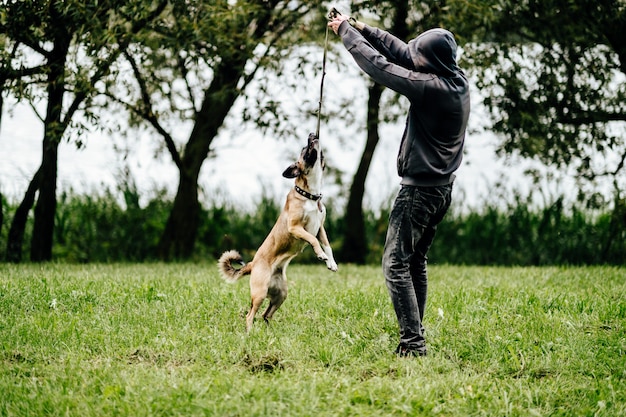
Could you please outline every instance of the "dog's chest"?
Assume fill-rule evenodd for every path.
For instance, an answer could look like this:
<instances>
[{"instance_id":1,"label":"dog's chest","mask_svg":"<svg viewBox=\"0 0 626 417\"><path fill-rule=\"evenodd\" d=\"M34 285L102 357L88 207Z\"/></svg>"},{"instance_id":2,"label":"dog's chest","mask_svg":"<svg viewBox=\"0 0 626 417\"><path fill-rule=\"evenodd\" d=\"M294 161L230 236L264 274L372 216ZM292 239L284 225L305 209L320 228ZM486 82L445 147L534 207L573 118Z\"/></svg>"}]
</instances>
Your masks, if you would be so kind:
<instances>
[{"instance_id":1,"label":"dog's chest","mask_svg":"<svg viewBox=\"0 0 626 417\"><path fill-rule=\"evenodd\" d=\"M307 201L304 206L304 226L307 231L316 236L318 232L323 223L325 214L325 208L319 199L318 201Z\"/></svg>"}]
</instances>

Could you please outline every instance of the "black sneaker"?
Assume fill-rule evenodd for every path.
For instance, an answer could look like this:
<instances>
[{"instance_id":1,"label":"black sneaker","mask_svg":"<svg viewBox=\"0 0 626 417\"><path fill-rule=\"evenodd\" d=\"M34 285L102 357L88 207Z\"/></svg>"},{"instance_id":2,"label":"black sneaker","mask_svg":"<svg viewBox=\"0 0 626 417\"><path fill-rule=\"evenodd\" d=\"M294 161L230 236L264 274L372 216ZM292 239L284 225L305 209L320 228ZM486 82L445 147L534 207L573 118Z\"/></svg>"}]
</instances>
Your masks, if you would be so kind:
<instances>
[{"instance_id":1,"label":"black sneaker","mask_svg":"<svg viewBox=\"0 0 626 417\"><path fill-rule=\"evenodd\" d=\"M409 347L402 344L399 344L396 350L395 353L398 357L410 357L427 356L427 350L425 346L415 347Z\"/></svg>"}]
</instances>

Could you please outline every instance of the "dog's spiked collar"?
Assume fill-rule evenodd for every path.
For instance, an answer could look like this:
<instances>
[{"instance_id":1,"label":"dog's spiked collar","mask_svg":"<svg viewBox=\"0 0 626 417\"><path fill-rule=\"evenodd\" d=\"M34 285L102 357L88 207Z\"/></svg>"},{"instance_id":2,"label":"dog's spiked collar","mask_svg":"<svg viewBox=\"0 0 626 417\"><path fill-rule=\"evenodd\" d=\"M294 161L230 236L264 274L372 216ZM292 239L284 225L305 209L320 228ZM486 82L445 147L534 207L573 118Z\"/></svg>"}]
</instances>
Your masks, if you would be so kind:
<instances>
[{"instance_id":1,"label":"dog's spiked collar","mask_svg":"<svg viewBox=\"0 0 626 417\"><path fill-rule=\"evenodd\" d=\"M295 187L295 191L306 198L314 201L318 201L322 199L322 194L312 194L308 192L296 185Z\"/></svg>"}]
</instances>

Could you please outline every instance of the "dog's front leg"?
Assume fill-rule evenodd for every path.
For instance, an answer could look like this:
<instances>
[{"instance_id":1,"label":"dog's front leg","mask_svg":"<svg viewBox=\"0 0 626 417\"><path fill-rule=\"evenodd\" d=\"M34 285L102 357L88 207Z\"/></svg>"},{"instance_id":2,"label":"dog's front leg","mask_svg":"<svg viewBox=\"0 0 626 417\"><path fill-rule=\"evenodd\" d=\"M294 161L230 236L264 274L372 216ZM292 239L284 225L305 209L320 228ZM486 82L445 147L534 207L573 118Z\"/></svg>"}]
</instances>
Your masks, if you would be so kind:
<instances>
[{"instance_id":1,"label":"dog's front leg","mask_svg":"<svg viewBox=\"0 0 626 417\"><path fill-rule=\"evenodd\" d=\"M334 258L332 250L325 229L322 224L320 228L318 235L318 239L320 243L323 250L328 258L326 261L327 268L335 273L338 269L338 266Z\"/></svg>"},{"instance_id":2,"label":"dog's front leg","mask_svg":"<svg viewBox=\"0 0 626 417\"><path fill-rule=\"evenodd\" d=\"M289 233L293 236L297 238L305 241L311 245L318 259L324 261L328 261L329 257L322 248L317 238L300 225L296 224L297 225L290 225L288 229Z\"/></svg>"}]
</instances>

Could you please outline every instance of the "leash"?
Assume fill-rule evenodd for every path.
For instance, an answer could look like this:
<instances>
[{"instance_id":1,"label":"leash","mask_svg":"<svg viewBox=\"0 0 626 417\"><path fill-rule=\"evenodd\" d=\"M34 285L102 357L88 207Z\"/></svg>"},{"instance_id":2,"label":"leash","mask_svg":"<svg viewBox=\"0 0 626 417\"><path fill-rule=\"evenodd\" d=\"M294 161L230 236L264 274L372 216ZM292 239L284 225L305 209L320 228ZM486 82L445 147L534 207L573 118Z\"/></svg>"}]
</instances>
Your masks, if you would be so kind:
<instances>
[{"instance_id":1,"label":"leash","mask_svg":"<svg viewBox=\"0 0 626 417\"><path fill-rule=\"evenodd\" d=\"M324 81L326 73L326 64L328 47L329 29L328 24L326 26L323 55L322 68L322 73L320 87L320 96L318 104L318 111L316 132L316 136L319 140L322 110L323 96L323 91ZM329 12L327 16L328 19L331 20L340 14L334 6Z\"/></svg>"},{"instance_id":2,"label":"leash","mask_svg":"<svg viewBox=\"0 0 626 417\"><path fill-rule=\"evenodd\" d=\"M326 72L326 66L328 46L329 30L328 24L326 26L323 54L322 67L322 73L320 85L320 96L318 104L317 124L315 136L319 140L321 120L323 97L323 89ZM314 195L304 190L296 185L295 188L296 192L308 199L316 201L320 211L324 210L321 201L322 195L320 194ZM328 13L327 17L330 21L335 17L340 14L334 7Z\"/></svg>"},{"instance_id":3,"label":"leash","mask_svg":"<svg viewBox=\"0 0 626 417\"><path fill-rule=\"evenodd\" d=\"M319 140L322 110L323 96L323 92L324 80L326 73L326 63L328 44L329 29L326 25L324 46L322 66L322 73L320 87L320 96L318 104L317 126L316 129L316 136Z\"/></svg>"}]
</instances>

